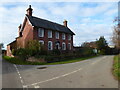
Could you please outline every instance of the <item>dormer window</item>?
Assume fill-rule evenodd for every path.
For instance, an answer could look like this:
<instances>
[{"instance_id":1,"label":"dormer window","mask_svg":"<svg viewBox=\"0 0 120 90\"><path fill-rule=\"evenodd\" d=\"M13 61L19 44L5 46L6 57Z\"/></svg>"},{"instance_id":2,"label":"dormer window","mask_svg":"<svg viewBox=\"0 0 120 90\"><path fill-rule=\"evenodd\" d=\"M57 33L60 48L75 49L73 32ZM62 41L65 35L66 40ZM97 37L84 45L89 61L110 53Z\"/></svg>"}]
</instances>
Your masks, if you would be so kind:
<instances>
[{"instance_id":1,"label":"dormer window","mask_svg":"<svg viewBox=\"0 0 120 90\"><path fill-rule=\"evenodd\" d=\"M44 29L43 28L39 28L38 31L38 36L40 37L44 37Z\"/></svg>"},{"instance_id":2,"label":"dormer window","mask_svg":"<svg viewBox=\"0 0 120 90\"><path fill-rule=\"evenodd\" d=\"M52 31L50 30L48 30L48 38L52 38Z\"/></svg>"},{"instance_id":3,"label":"dormer window","mask_svg":"<svg viewBox=\"0 0 120 90\"><path fill-rule=\"evenodd\" d=\"M65 33L62 33L62 39L65 40Z\"/></svg>"}]
</instances>

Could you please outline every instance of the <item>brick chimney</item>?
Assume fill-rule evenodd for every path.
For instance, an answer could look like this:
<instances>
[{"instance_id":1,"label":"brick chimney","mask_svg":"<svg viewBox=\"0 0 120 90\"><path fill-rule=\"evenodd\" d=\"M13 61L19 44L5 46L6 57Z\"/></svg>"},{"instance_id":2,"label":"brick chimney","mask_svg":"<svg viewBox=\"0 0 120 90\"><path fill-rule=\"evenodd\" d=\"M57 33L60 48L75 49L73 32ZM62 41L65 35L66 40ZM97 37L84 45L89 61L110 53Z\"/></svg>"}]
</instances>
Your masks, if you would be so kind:
<instances>
[{"instance_id":1,"label":"brick chimney","mask_svg":"<svg viewBox=\"0 0 120 90\"><path fill-rule=\"evenodd\" d=\"M33 8L32 10L31 5L28 6L30 7L26 10L27 12L28 17L29 16L32 16L32 12Z\"/></svg>"},{"instance_id":2,"label":"brick chimney","mask_svg":"<svg viewBox=\"0 0 120 90\"><path fill-rule=\"evenodd\" d=\"M20 26L18 28L18 36L21 37L22 35L21 29L22 25L21 23Z\"/></svg>"},{"instance_id":3,"label":"brick chimney","mask_svg":"<svg viewBox=\"0 0 120 90\"><path fill-rule=\"evenodd\" d=\"M67 20L64 20L63 23L64 26L67 27Z\"/></svg>"}]
</instances>

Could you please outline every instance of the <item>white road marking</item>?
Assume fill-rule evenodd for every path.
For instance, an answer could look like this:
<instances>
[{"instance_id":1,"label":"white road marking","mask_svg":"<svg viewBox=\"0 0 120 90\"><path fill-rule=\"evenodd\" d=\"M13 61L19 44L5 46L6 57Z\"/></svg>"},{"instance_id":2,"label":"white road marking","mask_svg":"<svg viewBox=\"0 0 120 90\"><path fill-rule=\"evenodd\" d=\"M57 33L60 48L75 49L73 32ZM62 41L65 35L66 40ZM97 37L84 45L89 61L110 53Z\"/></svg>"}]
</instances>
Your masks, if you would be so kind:
<instances>
[{"instance_id":1,"label":"white road marking","mask_svg":"<svg viewBox=\"0 0 120 90\"><path fill-rule=\"evenodd\" d=\"M25 85L23 85L23 88L27 88L27 86Z\"/></svg>"},{"instance_id":2,"label":"white road marking","mask_svg":"<svg viewBox=\"0 0 120 90\"><path fill-rule=\"evenodd\" d=\"M38 84L44 83L50 81L64 77L77 72L83 69L81 68L79 69L78 69L69 73L67 73L63 75L51 78L51 79L46 80L35 83L28 85L26 86L29 86L34 85L34 86Z\"/></svg>"},{"instance_id":3,"label":"white road marking","mask_svg":"<svg viewBox=\"0 0 120 90\"><path fill-rule=\"evenodd\" d=\"M23 83L23 80L21 80L21 83Z\"/></svg>"},{"instance_id":4,"label":"white road marking","mask_svg":"<svg viewBox=\"0 0 120 90\"><path fill-rule=\"evenodd\" d=\"M28 86L23 85L24 83L19 71L16 65L14 63L14 67L15 67L18 74L23 87L23 88Z\"/></svg>"},{"instance_id":5,"label":"white road marking","mask_svg":"<svg viewBox=\"0 0 120 90\"><path fill-rule=\"evenodd\" d=\"M34 88L40 88L40 86L34 86Z\"/></svg>"}]
</instances>

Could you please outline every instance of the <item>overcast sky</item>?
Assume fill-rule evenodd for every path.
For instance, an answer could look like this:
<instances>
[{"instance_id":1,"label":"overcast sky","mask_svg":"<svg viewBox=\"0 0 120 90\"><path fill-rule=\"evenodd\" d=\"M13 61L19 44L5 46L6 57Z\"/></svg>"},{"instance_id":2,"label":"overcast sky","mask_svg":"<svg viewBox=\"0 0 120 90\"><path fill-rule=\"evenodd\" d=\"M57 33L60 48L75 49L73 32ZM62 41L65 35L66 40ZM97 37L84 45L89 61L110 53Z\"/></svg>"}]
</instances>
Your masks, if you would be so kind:
<instances>
[{"instance_id":1,"label":"overcast sky","mask_svg":"<svg viewBox=\"0 0 120 90\"><path fill-rule=\"evenodd\" d=\"M0 42L2 42L6 45L14 40L18 35L18 26L23 23L24 17L25 19L26 9L28 8L29 4L31 4L33 9L33 16L39 17L40 18L45 19L61 24L63 24L63 20L66 19L68 22L68 27L76 34L74 37L74 45L78 46L84 42L87 42L94 41L100 37L101 36L105 36L105 37L110 44L110 38L112 34L113 28L113 22L114 18L118 15L118 3L116 2L35 2L37 3L33 2L10 2L8 3L1 3L0 6L0 21L1 19L0 26Z\"/></svg>"}]
</instances>

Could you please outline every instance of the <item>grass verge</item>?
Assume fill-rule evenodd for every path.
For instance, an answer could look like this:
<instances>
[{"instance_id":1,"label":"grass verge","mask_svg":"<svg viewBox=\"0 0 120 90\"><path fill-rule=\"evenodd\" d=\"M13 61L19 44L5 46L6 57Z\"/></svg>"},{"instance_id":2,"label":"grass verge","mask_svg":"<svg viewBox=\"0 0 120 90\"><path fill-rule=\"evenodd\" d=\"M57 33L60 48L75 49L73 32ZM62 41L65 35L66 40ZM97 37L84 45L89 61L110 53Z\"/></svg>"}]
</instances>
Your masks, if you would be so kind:
<instances>
[{"instance_id":1,"label":"grass verge","mask_svg":"<svg viewBox=\"0 0 120 90\"><path fill-rule=\"evenodd\" d=\"M50 63L46 63L32 62L24 61L16 58L7 56L3 56L3 59L11 63L21 65L50 65L63 64L72 63L81 61L92 58L96 57L98 56L92 56L81 58L83 57L79 58L73 59L57 62Z\"/></svg>"},{"instance_id":2,"label":"grass verge","mask_svg":"<svg viewBox=\"0 0 120 90\"><path fill-rule=\"evenodd\" d=\"M114 60L113 69L113 74L120 82L120 55L116 55L118 56L114 56Z\"/></svg>"}]
</instances>

